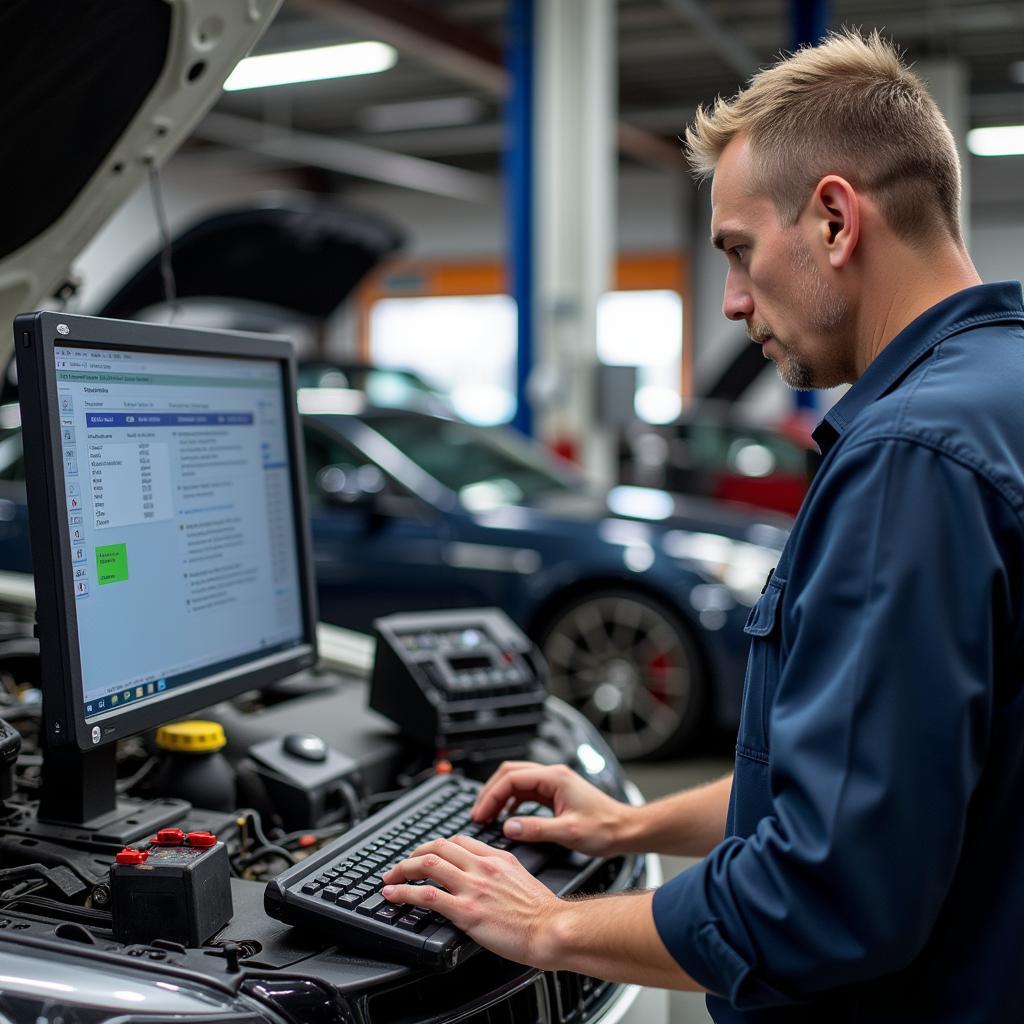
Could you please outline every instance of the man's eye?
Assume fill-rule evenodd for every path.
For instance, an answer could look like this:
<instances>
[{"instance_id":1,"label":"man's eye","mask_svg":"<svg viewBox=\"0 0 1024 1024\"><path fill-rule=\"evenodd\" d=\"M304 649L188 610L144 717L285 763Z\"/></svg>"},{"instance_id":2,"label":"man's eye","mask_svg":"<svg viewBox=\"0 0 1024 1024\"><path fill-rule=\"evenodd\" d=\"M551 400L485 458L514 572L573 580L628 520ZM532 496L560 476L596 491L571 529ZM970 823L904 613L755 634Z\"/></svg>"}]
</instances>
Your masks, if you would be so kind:
<instances>
[{"instance_id":1,"label":"man's eye","mask_svg":"<svg viewBox=\"0 0 1024 1024\"><path fill-rule=\"evenodd\" d=\"M731 247L728 251L728 254L741 262L749 248L747 245L739 245Z\"/></svg>"}]
</instances>

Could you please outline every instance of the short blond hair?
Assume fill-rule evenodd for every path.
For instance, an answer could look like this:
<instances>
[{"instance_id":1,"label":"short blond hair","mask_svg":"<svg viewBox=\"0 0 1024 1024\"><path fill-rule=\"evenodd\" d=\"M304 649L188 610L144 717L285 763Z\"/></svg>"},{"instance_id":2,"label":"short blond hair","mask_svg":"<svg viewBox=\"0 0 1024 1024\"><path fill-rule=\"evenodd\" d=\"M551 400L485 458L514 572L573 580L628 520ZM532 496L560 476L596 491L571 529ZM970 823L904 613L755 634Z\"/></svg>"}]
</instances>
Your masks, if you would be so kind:
<instances>
[{"instance_id":1,"label":"short blond hair","mask_svg":"<svg viewBox=\"0 0 1024 1024\"><path fill-rule=\"evenodd\" d=\"M750 190L771 197L784 223L795 223L821 177L833 172L873 197L895 233L908 241L919 242L935 236L937 227L961 242L959 219L961 183L959 159L951 132L922 80L907 68L897 48L874 31L867 37L849 29L832 33L818 45L801 49L755 75L732 99L718 98L710 108L700 107L685 135L686 156L694 173L703 178L711 174L728 143L741 134L747 138L758 169Z\"/></svg>"}]
</instances>

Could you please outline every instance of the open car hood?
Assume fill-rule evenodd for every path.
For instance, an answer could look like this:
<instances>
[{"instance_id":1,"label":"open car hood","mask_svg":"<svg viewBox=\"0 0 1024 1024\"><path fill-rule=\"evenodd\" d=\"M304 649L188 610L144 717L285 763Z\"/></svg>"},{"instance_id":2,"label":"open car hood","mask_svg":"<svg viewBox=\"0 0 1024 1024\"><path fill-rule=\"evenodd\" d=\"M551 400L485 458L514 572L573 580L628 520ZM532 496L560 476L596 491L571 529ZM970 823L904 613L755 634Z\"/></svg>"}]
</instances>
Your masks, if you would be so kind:
<instances>
[{"instance_id":1,"label":"open car hood","mask_svg":"<svg viewBox=\"0 0 1024 1024\"><path fill-rule=\"evenodd\" d=\"M10 325L16 313L31 310L66 287L72 262L119 205L183 142L220 94L223 82L267 27L282 0L8 0L0 6L0 107L5 144L0 169L0 365L6 365L13 344Z\"/></svg>"}]
</instances>

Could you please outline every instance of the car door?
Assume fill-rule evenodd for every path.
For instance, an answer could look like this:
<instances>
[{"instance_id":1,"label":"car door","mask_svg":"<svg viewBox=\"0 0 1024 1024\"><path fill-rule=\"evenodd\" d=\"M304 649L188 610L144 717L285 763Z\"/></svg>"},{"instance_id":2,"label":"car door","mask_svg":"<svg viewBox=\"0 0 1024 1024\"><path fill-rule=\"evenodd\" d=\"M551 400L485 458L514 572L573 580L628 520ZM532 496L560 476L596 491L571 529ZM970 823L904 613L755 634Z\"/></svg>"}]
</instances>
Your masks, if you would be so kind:
<instances>
[{"instance_id":1,"label":"car door","mask_svg":"<svg viewBox=\"0 0 1024 1024\"><path fill-rule=\"evenodd\" d=\"M305 445L313 553L321 620L368 632L375 617L395 612L443 608L450 605L452 573L442 554L449 528L445 514L407 492L370 459L341 438L308 420L303 425ZM370 501L364 495L348 503L331 494L324 482L339 472L349 478L379 474L380 492Z\"/></svg>"}]
</instances>

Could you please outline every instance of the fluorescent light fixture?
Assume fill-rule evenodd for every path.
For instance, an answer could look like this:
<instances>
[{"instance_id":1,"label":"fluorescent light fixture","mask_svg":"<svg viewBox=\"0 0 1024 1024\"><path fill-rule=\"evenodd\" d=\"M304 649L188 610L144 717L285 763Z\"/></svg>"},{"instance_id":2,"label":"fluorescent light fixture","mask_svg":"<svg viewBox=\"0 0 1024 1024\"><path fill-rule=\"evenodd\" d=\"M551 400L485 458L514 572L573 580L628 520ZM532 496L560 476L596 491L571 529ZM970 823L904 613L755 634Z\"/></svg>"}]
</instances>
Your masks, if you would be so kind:
<instances>
[{"instance_id":1,"label":"fluorescent light fixture","mask_svg":"<svg viewBox=\"0 0 1024 1024\"><path fill-rule=\"evenodd\" d=\"M317 48L266 54L245 58L236 67L224 84L225 92L313 81L380 72L391 68L397 62L397 51L389 45L379 42L362 42Z\"/></svg>"},{"instance_id":2,"label":"fluorescent light fixture","mask_svg":"<svg viewBox=\"0 0 1024 1024\"><path fill-rule=\"evenodd\" d=\"M967 134L967 146L970 152L979 156L1003 156L1024 154L1024 125L1011 125L972 129Z\"/></svg>"}]
</instances>

